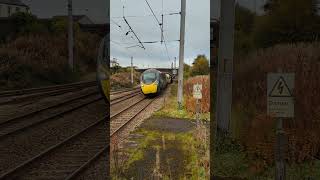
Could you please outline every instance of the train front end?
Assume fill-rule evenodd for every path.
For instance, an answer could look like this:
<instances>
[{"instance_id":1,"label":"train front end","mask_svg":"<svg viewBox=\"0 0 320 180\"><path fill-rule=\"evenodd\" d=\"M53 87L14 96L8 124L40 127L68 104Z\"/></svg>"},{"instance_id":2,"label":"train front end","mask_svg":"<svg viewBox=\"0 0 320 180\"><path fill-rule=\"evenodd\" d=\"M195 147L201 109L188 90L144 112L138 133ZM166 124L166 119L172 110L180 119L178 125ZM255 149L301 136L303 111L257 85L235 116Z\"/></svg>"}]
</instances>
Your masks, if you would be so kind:
<instances>
[{"instance_id":1,"label":"train front end","mask_svg":"<svg viewBox=\"0 0 320 180\"><path fill-rule=\"evenodd\" d=\"M141 81L140 86L141 86L141 90L144 95L148 95L157 94L159 90L159 75L156 71L152 70L148 70L143 73L142 73L140 81Z\"/></svg>"}]
</instances>

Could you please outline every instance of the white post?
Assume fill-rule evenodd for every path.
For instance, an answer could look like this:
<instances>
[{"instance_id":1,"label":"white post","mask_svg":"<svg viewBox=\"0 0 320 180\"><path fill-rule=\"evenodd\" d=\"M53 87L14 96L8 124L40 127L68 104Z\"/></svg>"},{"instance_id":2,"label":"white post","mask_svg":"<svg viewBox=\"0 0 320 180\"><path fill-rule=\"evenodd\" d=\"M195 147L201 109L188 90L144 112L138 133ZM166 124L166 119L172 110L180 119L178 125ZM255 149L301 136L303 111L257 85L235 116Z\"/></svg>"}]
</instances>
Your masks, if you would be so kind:
<instances>
[{"instance_id":1,"label":"white post","mask_svg":"<svg viewBox=\"0 0 320 180\"><path fill-rule=\"evenodd\" d=\"M184 60L184 50L185 26L186 5L186 0L181 0L181 13L180 32L180 42L179 59L179 63L178 82L178 98L177 96L178 102L178 108L180 109L182 108L183 92L183 78Z\"/></svg>"},{"instance_id":2,"label":"white post","mask_svg":"<svg viewBox=\"0 0 320 180\"><path fill-rule=\"evenodd\" d=\"M72 0L68 0L68 60L69 66L72 71L74 70L74 61L73 63L74 55L74 43L73 26L73 19L72 4Z\"/></svg>"}]
</instances>

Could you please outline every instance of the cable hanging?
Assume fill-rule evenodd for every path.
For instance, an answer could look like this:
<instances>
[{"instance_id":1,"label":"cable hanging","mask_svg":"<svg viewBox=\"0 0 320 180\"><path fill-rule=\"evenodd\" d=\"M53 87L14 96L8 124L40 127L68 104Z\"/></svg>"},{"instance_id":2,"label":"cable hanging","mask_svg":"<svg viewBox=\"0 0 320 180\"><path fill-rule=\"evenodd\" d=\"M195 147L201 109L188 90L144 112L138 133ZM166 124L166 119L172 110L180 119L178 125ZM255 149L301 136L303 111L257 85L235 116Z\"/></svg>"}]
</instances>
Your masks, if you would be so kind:
<instances>
[{"instance_id":1,"label":"cable hanging","mask_svg":"<svg viewBox=\"0 0 320 180\"><path fill-rule=\"evenodd\" d=\"M141 44L141 48L145 49L144 45L142 43L136 34L133 30L132 28L126 19L124 15L123 18L126 23L130 29L130 31L128 31L126 35L128 35L129 32L132 32L135 36L140 44Z\"/></svg>"},{"instance_id":2,"label":"cable hanging","mask_svg":"<svg viewBox=\"0 0 320 180\"><path fill-rule=\"evenodd\" d=\"M144 1L147 3L147 4L154 17L158 24L161 32L161 43L164 42L167 55L169 62L170 60L169 54L168 50L167 45L165 41L165 39L163 33L163 21L161 24L160 22L156 16L152 8L148 2L147 0ZM162 22L163 20L163 9L162 11ZM163 7L163 4L162 5Z\"/></svg>"},{"instance_id":3,"label":"cable hanging","mask_svg":"<svg viewBox=\"0 0 320 180\"><path fill-rule=\"evenodd\" d=\"M146 15L128 15L125 17L130 18L141 18L155 16L152 14L148 14ZM163 16L179 15L182 13L179 12L177 13L171 13L163 14ZM123 18L123 16L113 16L115 17L110 17L114 19Z\"/></svg>"}]
</instances>

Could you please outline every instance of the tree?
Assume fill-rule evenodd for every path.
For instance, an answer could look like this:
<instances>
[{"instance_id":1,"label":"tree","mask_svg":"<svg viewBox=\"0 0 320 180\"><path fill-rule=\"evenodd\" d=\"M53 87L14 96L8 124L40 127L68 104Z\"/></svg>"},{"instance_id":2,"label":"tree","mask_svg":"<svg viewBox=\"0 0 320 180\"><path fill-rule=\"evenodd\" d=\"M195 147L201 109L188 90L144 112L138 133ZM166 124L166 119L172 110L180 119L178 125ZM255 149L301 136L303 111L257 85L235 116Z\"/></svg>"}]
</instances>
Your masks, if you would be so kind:
<instances>
[{"instance_id":1,"label":"tree","mask_svg":"<svg viewBox=\"0 0 320 180\"><path fill-rule=\"evenodd\" d=\"M319 17L317 13L317 4L316 0L269 0L264 7L266 14L258 19L257 18L257 22L254 34L257 45L261 47L266 47L271 46L278 43L288 43L305 42L317 40L317 37L319 37L320 33Z\"/></svg>"},{"instance_id":2,"label":"tree","mask_svg":"<svg viewBox=\"0 0 320 180\"><path fill-rule=\"evenodd\" d=\"M29 13L21 12L17 12L10 16L10 17L13 23L14 21L15 33L27 34L34 33L36 33L47 32L48 30L45 26L38 21L37 17Z\"/></svg>"},{"instance_id":3,"label":"tree","mask_svg":"<svg viewBox=\"0 0 320 180\"><path fill-rule=\"evenodd\" d=\"M236 6L235 15L235 28L237 31L241 31L247 33L251 33L253 29L255 16L253 12L252 12L248 9L237 4Z\"/></svg>"},{"instance_id":4,"label":"tree","mask_svg":"<svg viewBox=\"0 0 320 180\"><path fill-rule=\"evenodd\" d=\"M67 34L68 30L68 19L64 17L54 17L51 23L51 31L58 34L62 33ZM78 34L80 31L80 27L78 23L76 22L74 22L74 26L73 26L75 34Z\"/></svg>"},{"instance_id":5,"label":"tree","mask_svg":"<svg viewBox=\"0 0 320 180\"><path fill-rule=\"evenodd\" d=\"M198 55L195 60L194 59L193 65L191 69L191 76L204 75L208 75L209 73L209 62L205 55Z\"/></svg>"},{"instance_id":6,"label":"tree","mask_svg":"<svg viewBox=\"0 0 320 180\"><path fill-rule=\"evenodd\" d=\"M254 46L252 34L254 28L255 18L255 14L248 9L237 4L236 6L235 27L235 53L238 54L247 54L250 50L254 49Z\"/></svg>"},{"instance_id":7,"label":"tree","mask_svg":"<svg viewBox=\"0 0 320 180\"><path fill-rule=\"evenodd\" d=\"M191 66L185 63L184 64L184 79L186 79L190 77L191 70Z\"/></svg>"}]
</instances>

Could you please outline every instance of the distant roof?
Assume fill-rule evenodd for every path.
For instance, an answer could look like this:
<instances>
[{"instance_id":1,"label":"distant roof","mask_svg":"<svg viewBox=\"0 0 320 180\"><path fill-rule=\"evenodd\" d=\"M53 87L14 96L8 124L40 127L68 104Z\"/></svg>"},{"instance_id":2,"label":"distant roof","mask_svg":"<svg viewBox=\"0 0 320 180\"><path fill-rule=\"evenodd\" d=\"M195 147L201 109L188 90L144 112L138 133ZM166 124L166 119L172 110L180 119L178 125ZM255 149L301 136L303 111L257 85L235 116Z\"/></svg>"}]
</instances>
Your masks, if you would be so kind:
<instances>
[{"instance_id":1,"label":"distant roof","mask_svg":"<svg viewBox=\"0 0 320 180\"><path fill-rule=\"evenodd\" d=\"M23 3L19 0L0 0L0 4L5 4L14 5L28 7L27 5Z\"/></svg>"}]
</instances>

